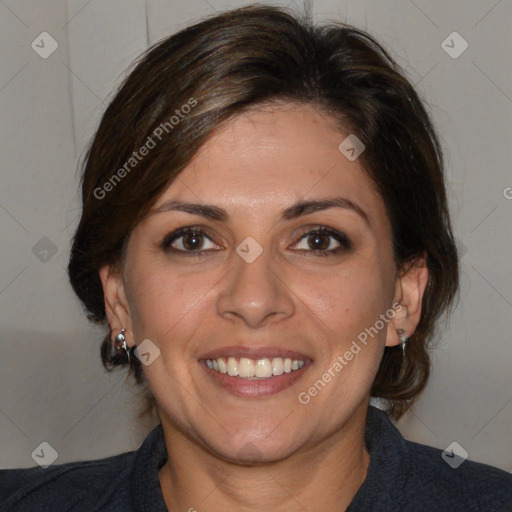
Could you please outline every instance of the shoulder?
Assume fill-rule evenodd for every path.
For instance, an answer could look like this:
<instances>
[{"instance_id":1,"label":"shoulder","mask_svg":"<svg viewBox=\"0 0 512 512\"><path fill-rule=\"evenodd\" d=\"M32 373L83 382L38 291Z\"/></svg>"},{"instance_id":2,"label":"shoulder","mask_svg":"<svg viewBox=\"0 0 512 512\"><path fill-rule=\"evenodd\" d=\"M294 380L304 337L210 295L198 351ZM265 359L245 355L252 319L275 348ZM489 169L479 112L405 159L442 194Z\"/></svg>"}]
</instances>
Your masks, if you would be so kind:
<instances>
[{"instance_id":1,"label":"shoulder","mask_svg":"<svg viewBox=\"0 0 512 512\"><path fill-rule=\"evenodd\" d=\"M370 463L365 481L353 500L351 512L361 511L386 512L390 510L404 512L430 512L434 510L448 510L452 512L512 512L512 474L497 468L449 454L440 449L406 440L385 412L370 406L365 437L370 456Z\"/></svg>"},{"instance_id":2,"label":"shoulder","mask_svg":"<svg viewBox=\"0 0 512 512\"><path fill-rule=\"evenodd\" d=\"M460 505L464 504L464 511L487 511L512 512L512 474L500 469L484 464L461 458L443 455L443 450L410 441L405 441L406 449L409 455L410 465L408 479L408 495L412 502L420 498L430 500L432 505L442 504L445 509L452 507L451 510L459 510Z\"/></svg>"},{"instance_id":3,"label":"shoulder","mask_svg":"<svg viewBox=\"0 0 512 512\"><path fill-rule=\"evenodd\" d=\"M129 491L130 474L133 468L136 452L128 452L123 454L98 460L76 462L50 466L45 469L39 466L25 469L4 469L0 471L0 510L32 511L31 512L51 510L55 512L77 510L122 510L122 503L129 503L130 496Z\"/></svg>"}]
</instances>

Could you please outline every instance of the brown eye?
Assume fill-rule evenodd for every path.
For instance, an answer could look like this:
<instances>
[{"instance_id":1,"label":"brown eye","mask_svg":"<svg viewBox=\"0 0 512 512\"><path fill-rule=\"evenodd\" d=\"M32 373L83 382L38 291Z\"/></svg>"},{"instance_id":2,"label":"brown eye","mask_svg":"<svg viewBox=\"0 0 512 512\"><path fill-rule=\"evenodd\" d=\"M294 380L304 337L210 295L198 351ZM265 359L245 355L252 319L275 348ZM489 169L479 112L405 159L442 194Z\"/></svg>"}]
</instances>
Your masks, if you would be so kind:
<instances>
[{"instance_id":1,"label":"brown eye","mask_svg":"<svg viewBox=\"0 0 512 512\"><path fill-rule=\"evenodd\" d=\"M326 256L336 254L351 249L351 244L347 237L343 233L322 227L309 231L303 234L300 239L303 246L298 248L300 251L311 252L315 255L320 256Z\"/></svg>"},{"instance_id":2,"label":"brown eye","mask_svg":"<svg viewBox=\"0 0 512 512\"><path fill-rule=\"evenodd\" d=\"M195 233L187 233L182 236L182 244L185 249L189 250L195 250L199 249L203 242L203 235Z\"/></svg>"},{"instance_id":3,"label":"brown eye","mask_svg":"<svg viewBox=\"0 0 512 512\"><path fill-rule=\"evenodd\" d=\"M199 228L185 227L175 231L166 236L161 244L162 249L167 252L179 253L192 256L207 252L212 249L205 247L205 240L209 240L214 249L219 247L212 242L206 232Z\"/></svg>"},{"instance_id":4,"label":"brown eye","mask_svg":"<svg viewBox=\"0 0 512 512\"><path fill-rule=\"evenodd\" d=\"M309 235L307 239L310 246L313 250L327 250L331 242L330 237L322 233L317 233L315 234Z\"/></svg>"}]
</instances>

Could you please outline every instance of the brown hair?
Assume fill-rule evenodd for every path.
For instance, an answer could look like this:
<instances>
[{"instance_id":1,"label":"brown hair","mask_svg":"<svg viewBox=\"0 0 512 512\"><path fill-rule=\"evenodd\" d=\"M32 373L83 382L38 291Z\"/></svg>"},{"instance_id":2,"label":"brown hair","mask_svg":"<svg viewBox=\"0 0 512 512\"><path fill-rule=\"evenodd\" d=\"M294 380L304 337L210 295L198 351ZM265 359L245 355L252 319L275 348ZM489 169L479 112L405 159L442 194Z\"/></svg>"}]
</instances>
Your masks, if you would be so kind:
<instances>
[{"instance_id":1,"label":"brown hair","mask_svg":"<svg viewBox=\"0 0 512 512\"><path fill-rule=\"evenodd\" d=\"M458 260L450 223L444 180L441 148L428 114L413 87L390 55L367 33L341 22L332 22L321 26L281 8L256 4L208 18L157 43L138 60L106 110L85 157L82 181L83 212L73 240L68 270L73 289L88 310L91 322L106 323L103 291L98 272L105 264L118 265L122 262L127 241L133 229L215 130L234 116L252 108L277 101L291 101L311 104L333 117L342 132L355 134L367 147L359 158L384 200L392 227L394 254L398 269L402 268L426 251L429 280L423 299L421 320L408 344L405 359L398 347L386 348L372 388L372 396L384 399L393 418L399 418L411 405L425 387L430 371L429 346L440 316L452 306L458 289ZM127 358L112 352L111 331L104 338L101 348L102 362L108 370L127 363ZM131 368L138 383L145 381L140 361L132 356Z\"/></svg>"}]
</instances>

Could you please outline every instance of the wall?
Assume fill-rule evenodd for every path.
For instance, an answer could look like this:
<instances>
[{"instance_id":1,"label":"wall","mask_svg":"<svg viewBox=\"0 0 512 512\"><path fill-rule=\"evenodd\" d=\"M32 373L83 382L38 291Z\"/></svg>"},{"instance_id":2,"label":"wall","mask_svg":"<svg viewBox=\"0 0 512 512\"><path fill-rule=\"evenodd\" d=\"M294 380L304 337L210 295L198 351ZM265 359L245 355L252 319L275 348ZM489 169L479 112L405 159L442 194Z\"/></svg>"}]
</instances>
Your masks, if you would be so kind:
<instances>
[{"instance_id":1,"label":"wall","mask_svg":"<svg viewBox=\"0 0 512 512\"><path fill-rule=\"evenodd\" d=\"M0 467L33 467L32 451L45 440L58 451L58 462L105 457L137 448L155 422L136 419L142 399L121 371L108 374L101 367L98 349L103 330L89 325L67 281L66 270L70 240L80 212L77 165L124 70L150 44L209 14L249 2L134 0L82 0L37 2L7 0L0 2L0 107L3 115L0 140L3 159L0 216L2 230L0 290L1 317L0 402ZM390 50L429 104L446 152L451 206L457 239L463 255L461 301L435 353L432 378L420 402L397 424L407 438L443 449L456 440L469 454L470 458L512 471L512 404L511 341L512 275L510 262L512 198L511 154L512 90L510 66L512 3L493 0L466 1L374 0L324 1L314 2L315 20L340 19L368 30ZM468 49L455 59L442 48L442 42L455 30L468 42ZM31 47L32 41L42 55L51 50L53 42L41 32L48 32L59 47L44 59ZM453 54L462 48L463 40L447 38Z\"/></svg>"}]
</instances>

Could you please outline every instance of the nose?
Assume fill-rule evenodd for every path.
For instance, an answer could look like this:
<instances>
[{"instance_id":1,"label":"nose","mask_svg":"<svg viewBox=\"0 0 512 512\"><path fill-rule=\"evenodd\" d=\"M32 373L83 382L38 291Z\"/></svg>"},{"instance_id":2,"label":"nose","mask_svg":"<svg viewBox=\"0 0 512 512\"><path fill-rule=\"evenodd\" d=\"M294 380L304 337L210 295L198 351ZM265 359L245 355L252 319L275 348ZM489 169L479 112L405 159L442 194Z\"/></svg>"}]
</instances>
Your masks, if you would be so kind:
<instances>
[{"instance_id":1,"label":"nose","mask_svg":"<svg viewBox=\"0 0 512 512\"><path fill-rule=\"evenodd\" d=\"M292 283L286 283L287 277L276 261L271 261L271 255L268 251L264 250L253 262L246 262L238 253L234 253L231 270L221 282L222 289L218 296L217 308L218 314L229 319L237 318L242 319L250 328L256 328L268 322L268 318L282 319L291 317L295 311L295 306Z\"/></svg>"}]
</instances>

